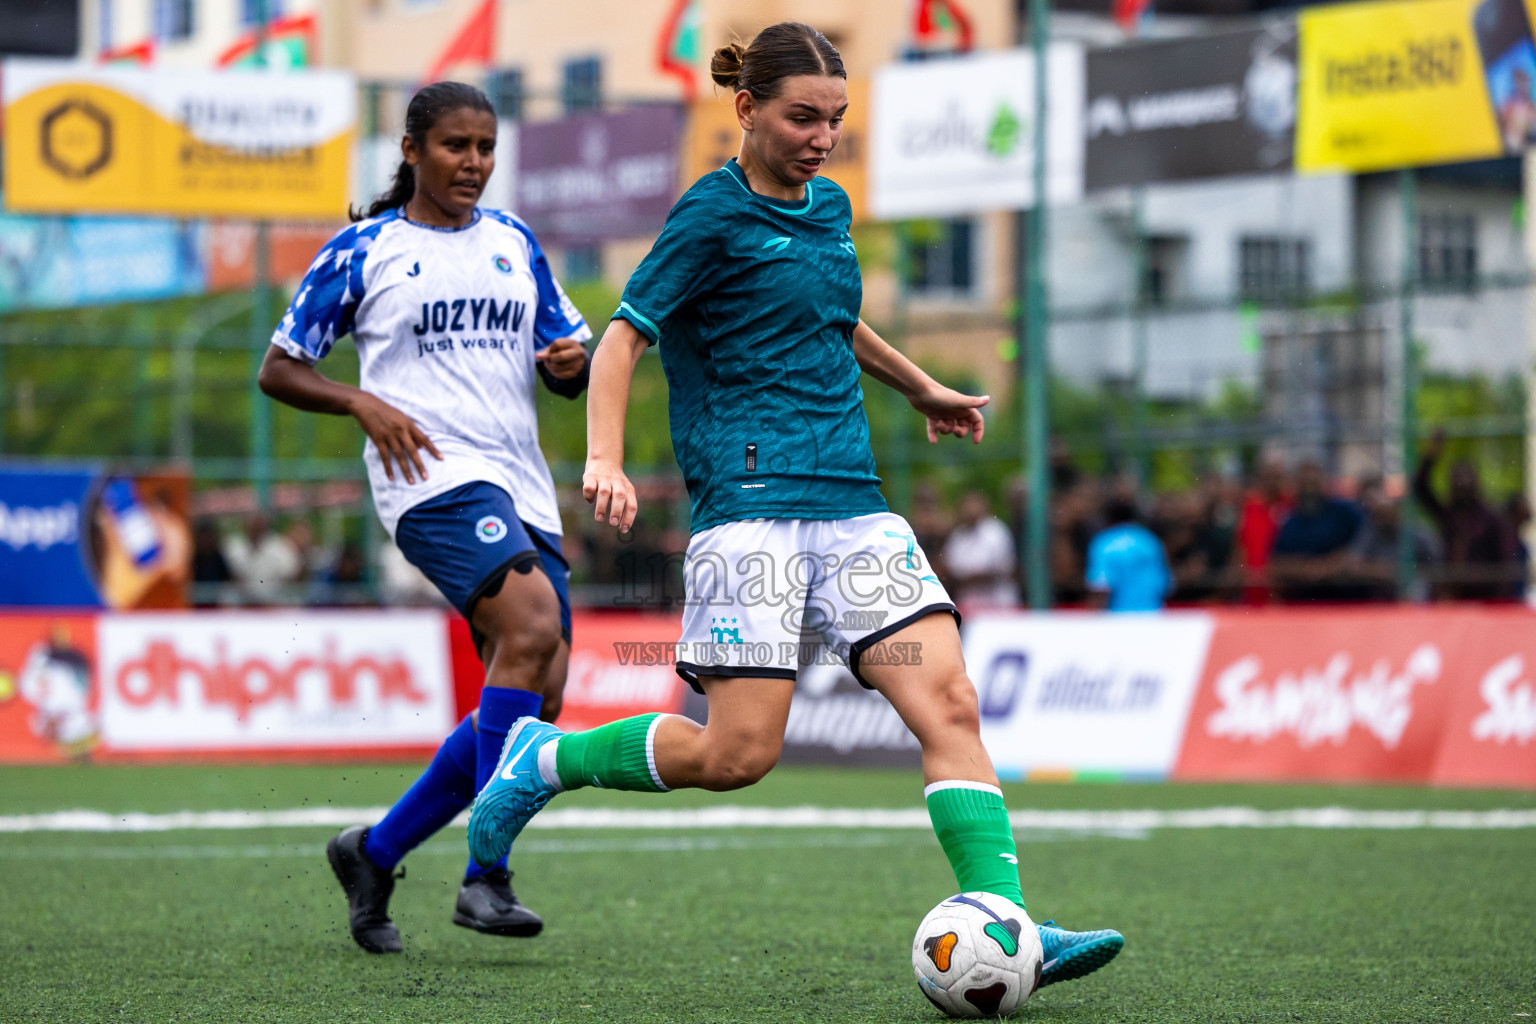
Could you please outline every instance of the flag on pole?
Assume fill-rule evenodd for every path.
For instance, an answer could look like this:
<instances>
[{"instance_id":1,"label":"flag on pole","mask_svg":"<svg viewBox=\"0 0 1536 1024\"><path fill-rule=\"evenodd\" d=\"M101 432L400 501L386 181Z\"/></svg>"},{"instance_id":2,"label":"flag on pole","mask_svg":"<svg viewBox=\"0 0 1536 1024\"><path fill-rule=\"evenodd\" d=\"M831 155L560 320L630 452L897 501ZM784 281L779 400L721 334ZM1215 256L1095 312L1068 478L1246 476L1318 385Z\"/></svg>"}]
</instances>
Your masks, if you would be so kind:
<instances>
[{"instance_id":1,"label":"flag on pole","mask_svg":"<svg viewBox=\"0 0 1536 1024\"><path fill-rule=\"evenodd\" d=\"M657 63L662 72L677 77L684 86L684 100L693 100L696 88L695 69L701 58L701 14L699 0L675 0L674 5L663 25L663 29L658 40Z\"/></svg>"},{"instance_id":2,"label":"flag on pole","mask_svg":"<svg viewBox=\"0 0 1536 1024\"><path fill-rule=\"evenodd\" d=\"M1150 18L1152 11L1152 0L1113 0L1112 13L1115 21L1127 33L1135 34Z\"/></svg>"},{"instance_id":3,"label":"flag on pole","mask_svg":"<svg viewBox=\"0 0 1536 1024\"><path fill-rule=\"evenodd\" d=\"M149 66L153 63L155 54L155 41L151 38L137 43L102 50L98 55L97 62L102 65L115 66L132 65Z\"/></svg>"},{"instance_id":4,"label":"flag on pole","mask_svg":"<svg viewBox=\"0 0 1536 1024\"><path fill-rule=\"evenodd\" d=\"M254 29L244 34L220 55L215 66L221 68L262 66L276 69L310 67L318 63L318 22L314 13L274 19L268 23L265 30L265 46L261 55L265 59L258 61L258 34Z\"/></svg>"},{"instance_id":5,"label":"flag on pole","mask_svg":"<svg viewBox=\"0 0 1536 1024\"><path fill-rule=\"evenodd\" d=\"M974 35L971 20L957 0L916 0L912 30L913 43L916 48L926 50L941 50L957 52L968 52L974 47Z\"/></svg>"},{"instance_id":6,"label":"flag on pole","mask_svg":"<svg viewBox=\"0 0 1536 1024\"><path fill-rule=\"evenodd\" d=\"M467 63L489 65L493 59L496 0L485 0L482 4L474 11L447 46L432 63L422 79L422 84L429 84L439 80L454 65Z\"/></svg>"}]
</instances>

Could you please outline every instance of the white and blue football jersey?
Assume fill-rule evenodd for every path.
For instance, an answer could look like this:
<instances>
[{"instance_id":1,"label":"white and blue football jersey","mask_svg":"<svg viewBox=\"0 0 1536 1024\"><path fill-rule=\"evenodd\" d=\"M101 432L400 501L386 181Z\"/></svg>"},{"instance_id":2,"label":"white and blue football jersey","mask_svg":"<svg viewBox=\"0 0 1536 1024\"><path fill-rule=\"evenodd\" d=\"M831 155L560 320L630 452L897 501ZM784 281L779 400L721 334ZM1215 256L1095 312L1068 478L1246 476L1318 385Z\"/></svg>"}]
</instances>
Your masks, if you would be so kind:
<instances>
[{"instance_id":1,"label":"white and blue football jersey","mask_svg":"<svg viewBox=\"0 0 1536 1024\"><path fill-rule=\"evenodd\" d=\"M360 387L411 416L443 455L441 463L423 451L428 478L408 485L396 466L394 481L386 477L376 446L368 440L364 453L377 512L392 537L401 516L419 502L472 481L487 481L505 489L515 501L521 519L549 533L561 532L552 478L540 449L534 399L537 375L534 354L562 336L587 341L592 332L561 289L529 227L508 212L477 210L473 222L460 229L440 229L409 221L397 210L354 224L338 233L316 256L271 341L292 357L313 365L325 356L338 338L351 333L360 357Z\"/></svg>"}]
</instances>

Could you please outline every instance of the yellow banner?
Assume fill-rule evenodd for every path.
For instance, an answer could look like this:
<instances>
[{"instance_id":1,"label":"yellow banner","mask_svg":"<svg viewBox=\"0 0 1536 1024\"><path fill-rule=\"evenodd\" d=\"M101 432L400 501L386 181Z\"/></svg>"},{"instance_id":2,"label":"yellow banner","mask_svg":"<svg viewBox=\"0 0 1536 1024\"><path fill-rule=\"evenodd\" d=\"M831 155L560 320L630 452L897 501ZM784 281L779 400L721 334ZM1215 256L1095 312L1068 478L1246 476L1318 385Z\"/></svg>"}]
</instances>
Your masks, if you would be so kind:
<instances>
[{"instance_id":1,"label":"yellow banner","mask_svg":"<svg viewBox=\"0 0 1536 1024\"><path fill-rule=\"evenodd\" d=\"M355 118L355 92L348 76L331 73L156 72L137 69L97 68L38 61L10 61L4 74L4 196L7 209L27 212L155 214L183 217L213 216L336 220L346 214Z\"/></svg>"},{"instance_id":2,"label":"yellow banner","mask_svg":"<svg viewBox=\"0 0 1536 1024\"><path fill-rule=\"evenodd\" d=\"M720 90L716 95L696 101L691 105L683 162L683 188L687 188L704 175L718 169L739 152L742 134L734 109L733 95ZM843 188L850 198L853 222L858 223L868 219L866 200L868 126L869 122L869 87L865 80L848 80L849 107L844 122L841 140L829 158L822 173Z\"/></svg>"},{"instance_id":3,"label":"yellow banner","mask_svg":"<svg viewBox=\"0 0 1536 1024\"><path fill-rule=\"evenodd\" d=\"M1347 5L1306 10L1299 15L1299 99L1296 165L1302 171L1366 171L1487 158L1520 152L1536 139L1536 49L1524 0L1409 0L1402 2Z\"/></svg>"}]
</instances>

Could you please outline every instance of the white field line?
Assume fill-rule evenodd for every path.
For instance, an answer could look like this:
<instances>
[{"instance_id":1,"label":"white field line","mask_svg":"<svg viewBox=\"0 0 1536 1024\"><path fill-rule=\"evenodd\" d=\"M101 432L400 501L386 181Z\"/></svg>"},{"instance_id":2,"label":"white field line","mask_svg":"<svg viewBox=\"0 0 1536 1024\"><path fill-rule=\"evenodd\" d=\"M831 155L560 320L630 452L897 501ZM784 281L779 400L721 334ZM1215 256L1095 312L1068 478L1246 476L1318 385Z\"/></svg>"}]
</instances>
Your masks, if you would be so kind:
<instances>
[{"instance_id":1,"label":"white field line","mask_svg":"<svg viewBox=\"0 0 1536 1024\"><path fill-rule=\"evenodd\" d=\"M1277 828L1394 830L1422 829L1497 830L1536 828L1536 810L1368 810L1334 807L1265 811L1241 806L1182 810L1021 810L1010 813L1013 829L1101 833L1125 833L1160 829ZM639 830L687 830L746 828L779 829L816 828L845 829L930 829L926 809L866 809L802 807L753 807L726 805L711 808L635 810L565 808L546 811L531 821L530 829ZM378 821L386 807L326 807L265 811L188 811L160 814L75 810L0 817L0 834L43 832L124 833L188 830L236 830L289 827L340 826ZM462 813L453 823L461 828L468 819Z\"/></svg>"}]
</instances>

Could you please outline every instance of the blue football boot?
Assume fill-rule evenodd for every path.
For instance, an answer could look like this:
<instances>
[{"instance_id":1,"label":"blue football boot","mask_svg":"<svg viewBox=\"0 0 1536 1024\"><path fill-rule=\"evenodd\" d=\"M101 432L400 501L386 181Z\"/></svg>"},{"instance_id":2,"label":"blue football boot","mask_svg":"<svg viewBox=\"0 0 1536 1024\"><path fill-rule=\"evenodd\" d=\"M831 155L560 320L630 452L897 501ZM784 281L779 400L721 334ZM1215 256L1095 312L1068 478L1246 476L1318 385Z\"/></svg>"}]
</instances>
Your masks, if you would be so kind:
<instances>
[{"instance_id":1,"label":"blue football boot","mask_svg":"<svg viewBox=\"0 0 1536 1024\"><path fill-rule=\"evenodd\" d=\"M1058 982L1076 979L1091 973L1108 964L1123 949L1124 937L1117 931L1106 929L1083 932L1072 932L1054 926L1054 921L1047 921L1037 927L1044 954L1041 976L1037 989Z\"/></svg>"},{"instance_id":2,"label":"blue football boot","mask_svg":"<svg viewBox=\"0 0 1536 1024\"><path fill-rule=\"evenodd\" d=\"M481 867L490 867L509 851L511 845L528 822L557 791L542 780L538 765L539 749L564 734L559 728L532 717L522 717L515 722L506 739L495 771L473 803L468 828L468 840L471 857Z\"/></svg>"}]
</instances>

